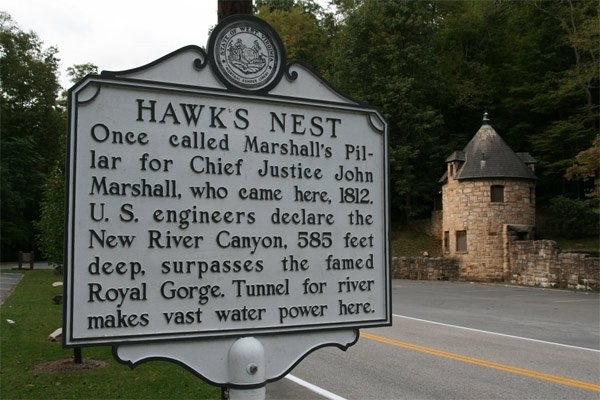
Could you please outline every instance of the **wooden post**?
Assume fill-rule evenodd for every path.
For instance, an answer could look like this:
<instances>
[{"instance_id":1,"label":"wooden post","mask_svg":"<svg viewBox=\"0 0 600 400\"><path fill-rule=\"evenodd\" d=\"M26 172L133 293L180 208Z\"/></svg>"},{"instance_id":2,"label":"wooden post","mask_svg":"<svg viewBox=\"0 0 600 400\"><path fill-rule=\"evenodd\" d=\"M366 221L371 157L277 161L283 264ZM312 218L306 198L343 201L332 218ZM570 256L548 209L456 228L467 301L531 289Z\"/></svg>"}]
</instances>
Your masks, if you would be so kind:
<instances>
[{"instance_id":1,"label":"wooden post","mask_svg":"<svg viewBox=\"0 0 600 400\"><path fill-rule=\"evenodd\" d=\"M82 348L80 347L75 347L74 350L74 363L77 364L82 364Z\"/></svg>"},{"instance_id":2,"label":"wooden post","mask_svg":"<svg viewBox=\"0 0 600 400\"><path fill-rule=\"evenodd\" d=\"M253 14L252 4L252 0L218 0L218 8L217 12L218 16L218 22L227 17L231 15L238 14Z\"/></svg>"}]
</instances>

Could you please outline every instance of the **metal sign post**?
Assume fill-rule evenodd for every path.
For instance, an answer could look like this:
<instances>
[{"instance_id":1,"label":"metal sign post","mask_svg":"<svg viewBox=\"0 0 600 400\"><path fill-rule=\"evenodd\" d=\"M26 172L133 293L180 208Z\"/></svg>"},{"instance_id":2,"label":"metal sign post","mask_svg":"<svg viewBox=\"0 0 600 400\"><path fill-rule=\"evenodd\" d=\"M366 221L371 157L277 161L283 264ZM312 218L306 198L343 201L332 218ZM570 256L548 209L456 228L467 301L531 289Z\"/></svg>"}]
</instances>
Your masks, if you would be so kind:
<instances>
[{"instance_id":1,"label":"metal sign post","mask_svg":"<svg viewBox=\"0 0 600 400\"><path fill-rule=\"evenodd\" d=\"M391 325L390 301L387 125L378 110L345 97L302 63L287 64L283 45L274 30L260 19L244 15L225 18L213 31L206 50L188 45L142 67L86 77L69 90L69 148L64 321L64 345L73 346L113 345L115 358L132 365L159 358L174 361L215 385L231 387L234 396L247 389L260 396L266 383L283 377L309 352L329 344L345 349L357 341L359 328Z\"/></svg>"}]
</instances>

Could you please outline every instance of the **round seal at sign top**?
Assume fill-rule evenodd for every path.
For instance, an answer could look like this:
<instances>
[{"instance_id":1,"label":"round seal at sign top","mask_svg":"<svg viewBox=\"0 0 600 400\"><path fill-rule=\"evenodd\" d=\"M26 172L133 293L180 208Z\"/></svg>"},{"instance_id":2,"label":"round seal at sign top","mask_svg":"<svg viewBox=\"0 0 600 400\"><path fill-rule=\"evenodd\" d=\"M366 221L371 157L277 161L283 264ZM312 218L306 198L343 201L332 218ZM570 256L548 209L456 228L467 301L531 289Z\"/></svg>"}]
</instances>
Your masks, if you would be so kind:
<instances>
[{"instance_id":1,"label":"round seal at sign top","mask_svg":"<svg viewBox=\"0 0 600 400\"><path fill-rule=\"evenodd\" d=\"M228 89L244 92L266 92L278 84L284 71L285 51L280 38L273 28L265 22L256 17L248 15L235 15L225 19L215 27L209 39L208 46L208 53L212 70Z\"/></svg>"}]
</instances>

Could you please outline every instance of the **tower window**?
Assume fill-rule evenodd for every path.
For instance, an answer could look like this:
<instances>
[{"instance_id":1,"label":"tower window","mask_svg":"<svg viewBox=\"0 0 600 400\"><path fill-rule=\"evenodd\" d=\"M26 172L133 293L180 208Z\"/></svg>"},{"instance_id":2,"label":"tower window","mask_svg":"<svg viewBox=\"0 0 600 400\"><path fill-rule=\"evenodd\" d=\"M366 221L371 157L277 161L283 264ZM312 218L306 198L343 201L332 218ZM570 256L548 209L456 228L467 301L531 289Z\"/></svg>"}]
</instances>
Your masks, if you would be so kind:
<instances>
[{"instance_id":1,"label":"tower window","mask_svg":"<svg viewBox=\"0 0 600 400\"><path fill-rule=\"evenodd\" d=\"M467 232L468 231L465 230L461 231L456 231L456 251L459 252L467 252Z\"/></svg>"},{"instance_id":2,"label":"tower window","mask_svg":"<svg viewBox=\"0 0 600 400\"><path fill-rule=\"evenodd\" d=\"M532 187L530 187L529 190L529 200L530 204L534 204L535 202L535 189Z\"/></svg>"},{"instance_id":3,"label":"tower window","mask_svg":"<svg viewBox=\"0 0 600 400\"><path fill-rule=\"evenodd\" d=\"M444 249L444 253L449 253L450 251L450 235L449 231L444 231L443 244Z\"/></svg>"},{"instance_id":4,"label":"tower window","mask_svg":"<svg viewBox=\"0 0 600 400\"><path fill-rule=\"evenodd\" d=\"M491 187L490 194L490 198L491 202L504 202L504 186L500 185L492 185Z\"/></svg>"}]
</instances>

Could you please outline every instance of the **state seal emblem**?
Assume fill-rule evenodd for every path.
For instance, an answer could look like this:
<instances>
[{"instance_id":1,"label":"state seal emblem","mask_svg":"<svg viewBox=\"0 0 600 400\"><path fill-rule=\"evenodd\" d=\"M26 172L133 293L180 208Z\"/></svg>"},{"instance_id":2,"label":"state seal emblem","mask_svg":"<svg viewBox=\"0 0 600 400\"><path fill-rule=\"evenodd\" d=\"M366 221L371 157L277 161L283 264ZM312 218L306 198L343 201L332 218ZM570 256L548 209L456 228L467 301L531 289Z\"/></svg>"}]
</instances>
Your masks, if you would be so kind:
<instances>
[{"instance_id":1,"label":"state seal emblem","mask_svg":"<svg viewBox=\"0 0 600 400\"><path fill-rule=\"evenodd\" d=\"M278 35L268 24L256 17L245 15L235 15L224 20L216 27L210 37L208 53L213 71L222 82L230 89L246 92L266 92L278 83L282 75L285 58L283 45Z\"/></svg>"}]
</instances>

